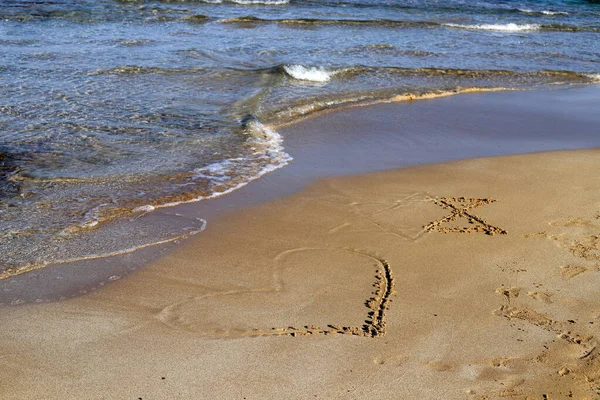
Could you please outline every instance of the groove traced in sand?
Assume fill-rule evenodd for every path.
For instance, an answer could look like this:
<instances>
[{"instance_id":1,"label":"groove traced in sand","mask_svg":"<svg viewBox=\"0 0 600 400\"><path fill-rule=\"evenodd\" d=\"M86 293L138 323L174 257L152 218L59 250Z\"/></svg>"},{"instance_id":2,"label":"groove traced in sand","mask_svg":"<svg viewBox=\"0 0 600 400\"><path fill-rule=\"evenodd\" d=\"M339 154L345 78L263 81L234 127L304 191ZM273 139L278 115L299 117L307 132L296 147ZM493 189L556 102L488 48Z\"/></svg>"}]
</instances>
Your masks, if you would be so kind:
<instances>
[{"instance_id":1,"label":"groove traced in sand","mask_svg":"<svg viewBox=\"0 0 600 400\"><path fill-rule=\"evenodd\" d=\"M334 324L328 324L321 326L311 325L279 327L274 327L270 329L219 329L208 336L237 338L246 337L279 336L295 336L341 334L368 337L379 337L386 334L387 312L392 301L391 297L395 294L394 288L395 283L390 265L387 261L375 255L353 249L334 249L329 248L317 250L332 250L345 251L368 258L372 260L371 267L375 268L375 280L373 284L374 290L369 298L362 302L369 310L363 325L357 326L349 326ZM168 305L155 314L158 321L172 329L181 330L197 334L202 332L202 328L198 328L182 319L179 307L184 306L192 301L225 296L262 293L269 294L275 294L282 292L283 288L275 274L274 287L253 289L235 290L206 294L198 297L188 298L182 301ZM281 252L275 259L279 258L283 254L288 254L309 249L308 247ZM203 326L205 322L199 321L199 325Z\"/></svg>"},{"instance_id":2,"label":"groove traced in sand","mask_svg":"<svg viewBox=\"0 0 600 400\"><path fill-rule=\"evenodd\" d=\"M457 233L464 233L483 232L488 235L507 234L507 231L490 224L482 218L474 214L467 212L473 209L482 206L496 202L494 199L488 198L442 197L438 199L430 199L436 204L445 209L453 210L450 214L438 220L433 221L423 227L428 232L435 231L446 233L454 232ZM460 218L466 218L471 226L469 227L456 227L454 228L440 227L446 223L455 221Z\"/></svg>"},{"instance_id":3,"label":"groove traced in sand","mask_svg":"<svg viewBox=\"0 0 600 400\"><path fill-rule=\"evenodd\" d=\"M411 241L416 241L426 232L420 224L415 223L409 218L419 214L415 207L429 203L431 195L425 192L406 192L395 193L397 199L390 201L377 201L377 199L372 197L356 199L349 204L342 199L336 202L343 206L350 206L353 214L357 216L357 221L367 221L370 226L365 227L359 230L351 230L354 232L371 232L379 234L384 233L393 235L402 240ZM331 229L329 233L336 233L354 225L355 224L347 222ZM353 195L342 191L340 192L349 197ZM401 224L396 224L398 218L400 216Z\"/></svg>"},{"instance_id":4,"label":"groove traced in sand","mask_svg":"<svg viewBox=\"0 0 600 400\"><path fill-rule=\"evenodd\" d=\"M395 293L394 288L395 284L390 265L386 260L370 256L376 260L381 266L376 271L373 296L365 301L365 306L370 309L365 324L361 326L343 326L330 324L325 327L320 327L312 325L306 325L301 328L291 326L286 328L273 328L269 331L255 330L249 336L273 336L288 335L293 337L320 334L326 335L331 334L342 334L367 337L380 337L385 335L386 331L386 314L390 307L391 298Z\"/></svg>"}]
</instances>

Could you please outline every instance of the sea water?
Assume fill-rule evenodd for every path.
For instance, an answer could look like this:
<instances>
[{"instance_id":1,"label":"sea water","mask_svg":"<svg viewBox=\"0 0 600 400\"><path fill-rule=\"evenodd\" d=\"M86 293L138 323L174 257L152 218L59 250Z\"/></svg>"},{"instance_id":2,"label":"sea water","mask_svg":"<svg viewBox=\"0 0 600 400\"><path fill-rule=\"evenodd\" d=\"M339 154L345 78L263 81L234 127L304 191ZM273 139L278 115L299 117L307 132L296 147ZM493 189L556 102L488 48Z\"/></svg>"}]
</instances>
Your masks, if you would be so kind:
<instances>
[{"instance_id":1,"label":"sea water","mask_svg":"<svg viewBox=\"0 0 600 400\"><path fill-rule=\"evenodd\" d=\"M148 224L146 216L158 209L226 194L292 161L276 127L323 110L473 90L538 88L550 85L579 85L600 83L600 5L588 1L344 0L199 0L184 1L102 0L0 0L0 279L50 264L117 254L201 232L205 220L173 217L172 223Z\"/></svg>"}]
</instances>

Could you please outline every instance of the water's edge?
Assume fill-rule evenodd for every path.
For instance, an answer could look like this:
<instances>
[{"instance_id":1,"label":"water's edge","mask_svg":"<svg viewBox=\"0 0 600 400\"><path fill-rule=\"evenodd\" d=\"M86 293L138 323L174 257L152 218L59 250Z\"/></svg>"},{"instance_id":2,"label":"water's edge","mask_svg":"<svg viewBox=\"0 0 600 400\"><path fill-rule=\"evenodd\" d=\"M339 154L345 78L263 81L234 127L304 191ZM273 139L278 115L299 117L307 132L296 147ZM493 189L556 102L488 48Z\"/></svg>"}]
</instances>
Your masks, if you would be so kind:
<instances>
[{"instance_id":1,"label":"water's edge","mask_svg":"<svg viewBox=\"0 0 600 400\"><path fill-rule=\"evenodd\" d=\"M452 93L425 97L420 101L397 104L392 103L349 109L358 105L351 104L332 113L326 110L313 114L314 118L277 128L285 139L289 152L297 159L285 168L270 173L249 185L245 184L225 196L190 204L183 204L163 209L150 210L130 221L126 229L132 232L137 224L147 230L174 220L197 221L201 229L190 228L184 234L159 242L112 254L102 254L21 271L8 279L0 280L0 304L17 304L58 300L84 294L127 275L174 250L182 240L204 230L207 219L210 226L220 215L295 192L315 179L342 174L356 174L386 169L466 158L568 149L600 147L600 138L594 138L585 128L600 121L581 106L566 124L592 117L588 125L572 128L581 131L579 136L570 134L568 140L560 139L560 131L564 126L552 122L556 107L566 109L560 102L579 98L581 104L594 104L593 99L599 99L600 89L585 87L524 92L481 93L427 101L435 97L447 96ZM507 124L502 116L507 111L519 109L523 105L536 103L543 105L544 100L549 105L544 112L547 118L530 119L530 124L536 131L516 138L506 135L510 140L497 136L476 138L472 126L469 138L461 137L454 150L451 143L456 143L456 136L441 131L437 140L434 134L427 137L424 144L434 140L449 146L446 152L430 152L419 138L420 132L430 129L424 121L409 121L413 133L399 132L398 119L405 120L420 114L425 118L431 112L441 121L456 114L455 108L467 113L475 105L489 110L501 124ZM367 126L360 126L363 121L368 124L371 117L380 123L377 138L369 137ZM351 157L354 152L371 154L363 159ZM412 96L404 96L393 101L414 100ZM352 131L350 141L340 136ZM394 151L393 146L406 146L400 151ZM549 129L558 129L556 135L547 133ZM472 125L474 121L464 120L463 124ZM573 104L570 109L577 110L578 104ZM329 160L322 157L323 153L330 155ZM482 124L481 129L494 130Z\"/></svg>"}]
</instances>

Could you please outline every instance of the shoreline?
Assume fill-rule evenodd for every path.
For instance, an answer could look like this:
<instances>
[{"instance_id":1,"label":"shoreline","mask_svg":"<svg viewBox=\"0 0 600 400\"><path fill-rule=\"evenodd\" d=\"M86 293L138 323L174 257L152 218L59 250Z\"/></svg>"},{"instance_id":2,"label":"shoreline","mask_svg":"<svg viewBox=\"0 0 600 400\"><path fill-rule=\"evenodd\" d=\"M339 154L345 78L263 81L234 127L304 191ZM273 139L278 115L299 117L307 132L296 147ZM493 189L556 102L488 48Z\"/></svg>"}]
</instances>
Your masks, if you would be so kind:
<instances>
[{"instance_id":1,"label":"shoreline","mask_svg":"<svg viewBox=\"0 0 600 400\"><path fill-rule=\"evenodd\" d=\"M229 213L210 229L136 274L82 297L59 302L0 308L3 330L0 346L9 357L0 372L0 394L16 399L90 397L89 393L101 393L108 398L211 398L238 399L245 398L398 398L449 399L517 398L592 399L600 381L597 327L600 323L597 296L600 262L600 204L597 171L600 149L474 159L325 179L313 183L298 193ZM486 235L486 227L498 228L507 234Z\"/></svg>"},{"instance_id":2,"label":"shoreline","mask_svg":"<svg viewBox=\"0 0 600 400\"><path fill-rule=\"evenodd\" d=\"M208 219L207 230L175 246L164 246L163 254L142 252L88 263L51 267L0 282L1 296L29 295L32 303L43 293L65 297L60 301L0 306L2 365L0 369L0 396L15 399L110 398L175 399L346 398L498 399L503 398L593 399L600 384L600 310L596 302L600 267L600 179L595 172L600 164L600 148L499 156L504 152L591 145L598 122L594 106L600 91L587 88L511 95L503 92L345 110L309 120L283 131L297 161L221 199L178 207L178 214ZM494 157L455 160L468 154L488 154ZM412 166L416 162L443 158L446 162ZM156 213L157 223L170 217Z\"/></svg>"},{"instance_id":3,"label":"shoreline","mask_svg":"<svg viewBox=\"0 0 600 400\"><path fill-rule=\"evenodd\" d=\"M476 157L484 157L523 153L592 147L600 147L600 138L595 138L592 132L596 123L600 123L593 113L593 100L600 98L600 90L595 87L585 86L550 90L461 94L444 98L384 104L339 110L309 118L279 131L285 139L286 150L296 159L290 165L270 173L238 190L221 197L155 211L147 216L152 223L163 223L175 215L191 220L208 220L208 229L221 215L250 206L295 193L313 181L326 177L354 174ZM152 261L176 250L180 240L176 238L165 245L152 246L119 256L107 257L53 265L0 281L0 304L15 304L50 301L84 294L130 274ZM559 123L540 124L530 117L542 113L546 118L558 118ZM574 133L567 137L563 133L569 127ZM507 115L504 120L497 118L498 113ZM476 108L480 114L471 113ZM544 110L544 103L551 106ZM490 124L496 118L496 125Z\"/></svg>"},{"instance_id":4,"label":"shoreline","mask_svg":"<svg viewBox=\"0 0 600 400\"><path fill-rule=\"evenodd\" d=\"M324 1L274 0L139 0L57 1L11 0L0 10L4 56L0 69L0 203L0 400L393 400L600 400L600 49L600 0L558 2L366 0Z\"/></svg>"}]
</instances>

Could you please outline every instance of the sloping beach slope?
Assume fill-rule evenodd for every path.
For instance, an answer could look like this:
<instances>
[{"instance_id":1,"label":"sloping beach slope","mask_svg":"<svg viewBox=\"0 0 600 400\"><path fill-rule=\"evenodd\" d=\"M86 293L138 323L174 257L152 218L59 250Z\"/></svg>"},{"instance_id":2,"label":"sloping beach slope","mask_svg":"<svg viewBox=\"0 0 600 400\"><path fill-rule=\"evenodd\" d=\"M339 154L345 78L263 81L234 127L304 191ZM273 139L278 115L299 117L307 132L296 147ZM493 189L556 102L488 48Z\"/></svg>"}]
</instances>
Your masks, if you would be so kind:
<instances>
[{"instance_id":1,"label":"sloping beach slope","mask_svg":"<svg viewBox=\"0 0 600 400\"><path fill-rule=\"evenodd\" d=\"M165 258L134 275L85 296L55 303L2 308L0 397L15 399L177 399L268 399L275 398L368 399L477 399L481 398L594 399L600 391L599 317L598 288L600 281L600 150L585 150L479 159L322 180L297 194L222 217L204 232Z\"/></svg>"}]
</instances>

